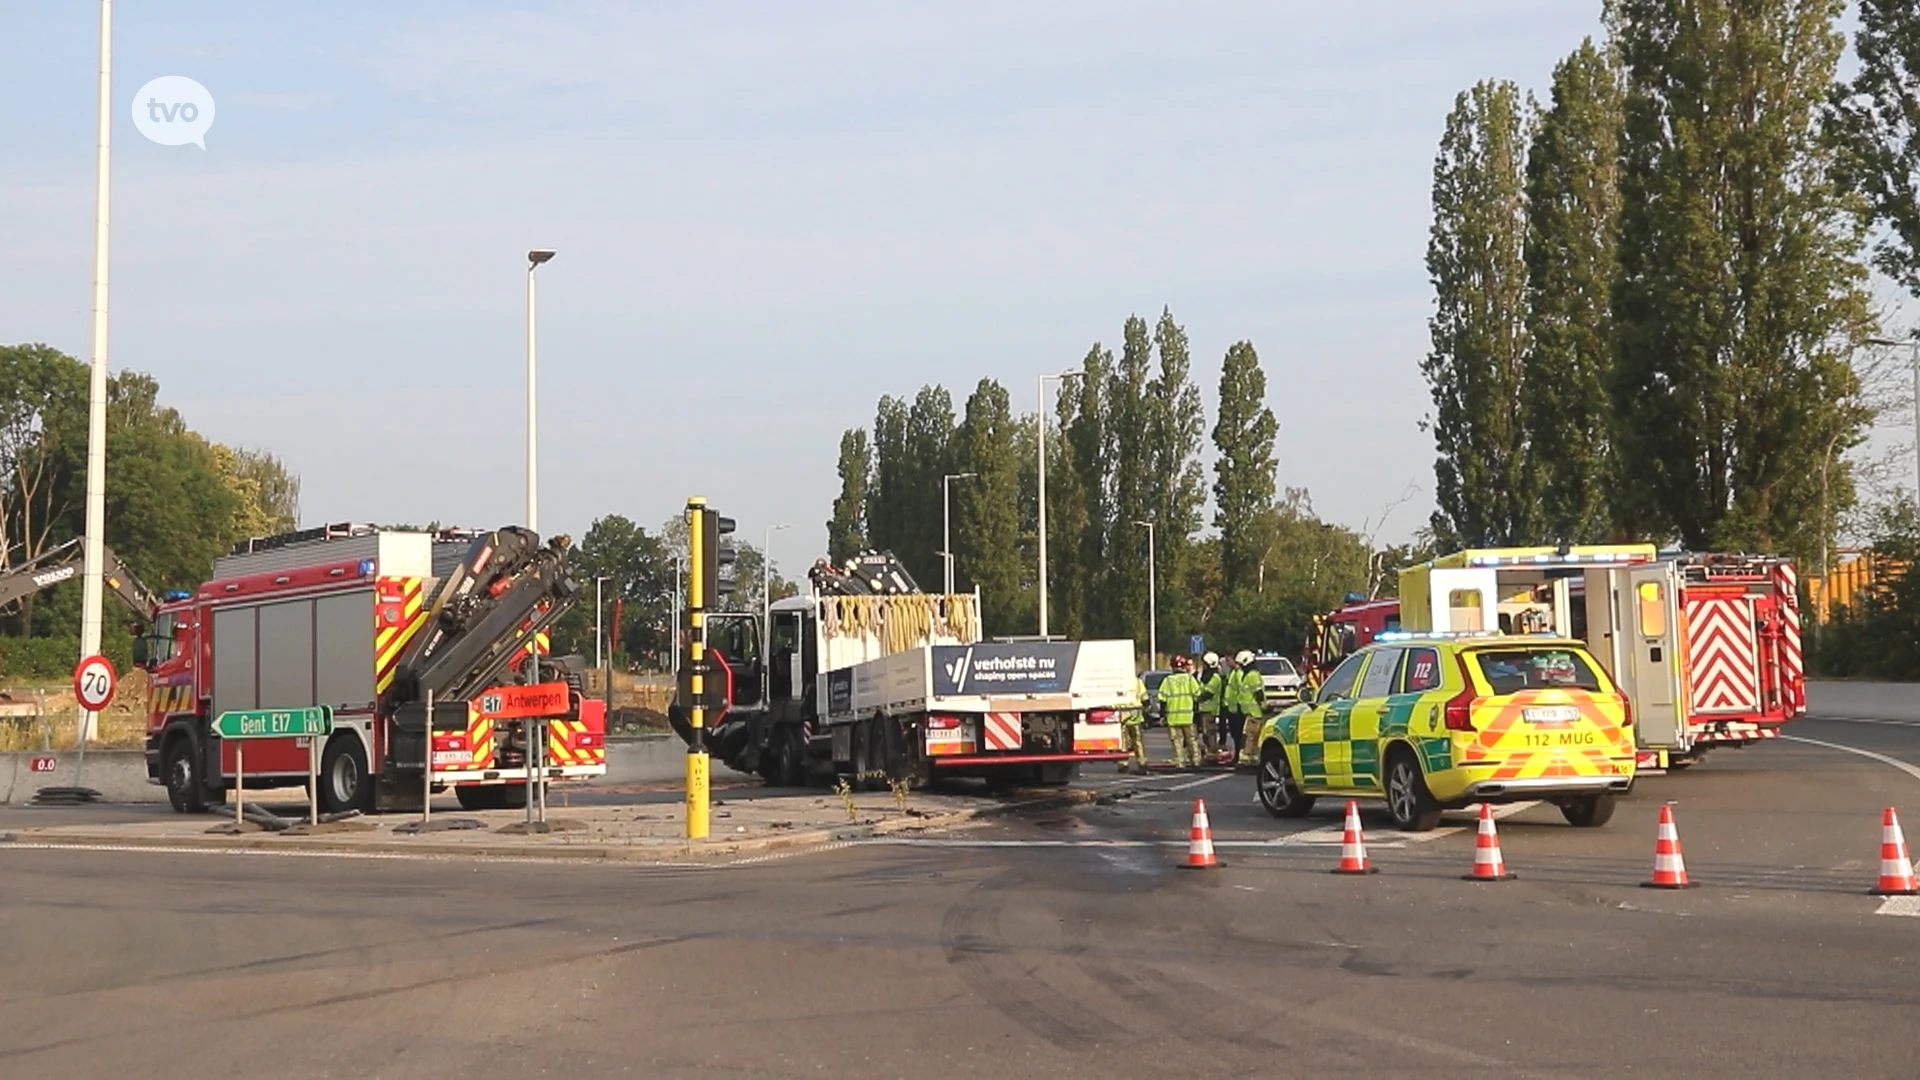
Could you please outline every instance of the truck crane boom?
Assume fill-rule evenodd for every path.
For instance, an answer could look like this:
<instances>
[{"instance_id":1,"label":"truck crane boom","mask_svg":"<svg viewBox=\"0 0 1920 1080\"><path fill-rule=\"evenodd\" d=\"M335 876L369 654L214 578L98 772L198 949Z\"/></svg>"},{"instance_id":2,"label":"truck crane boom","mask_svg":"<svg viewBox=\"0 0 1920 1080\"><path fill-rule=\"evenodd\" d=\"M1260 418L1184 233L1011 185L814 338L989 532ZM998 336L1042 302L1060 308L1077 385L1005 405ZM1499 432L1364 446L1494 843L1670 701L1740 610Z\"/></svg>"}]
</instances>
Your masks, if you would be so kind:
<instances>
[{"instance_id":1,"label":"truck crane boom","mask_svg":"<svg viewBox=\"0 0 1920 1080\"><path fill-rule=\"evenodd\" d=\"M558 535L542 546L536 533L517 527L507 527L477 536L460 565L439 584L428 606L426 627L403 652L387 699L394 707L421 701L430 690L440 702L464 701L490 687L516 656L531 646L539 634L573 607L579 593L564 564L570 540Z\"/></svg>"},{"instance_id":2,"label":"truck crane boom","mask_svg":"<svg viewBox=\"0 0 1920 1080\"><path fill-rule=\"evenodd\" d=\"M81 575L84 569L83 539L77 537L51 548L22 565L0 572L0 606L4 606ZM111 549L103 546L103 580L107 587L145 622L152 622L161 605L160 599L133 575Z\"/></svg>"}]
</instances>

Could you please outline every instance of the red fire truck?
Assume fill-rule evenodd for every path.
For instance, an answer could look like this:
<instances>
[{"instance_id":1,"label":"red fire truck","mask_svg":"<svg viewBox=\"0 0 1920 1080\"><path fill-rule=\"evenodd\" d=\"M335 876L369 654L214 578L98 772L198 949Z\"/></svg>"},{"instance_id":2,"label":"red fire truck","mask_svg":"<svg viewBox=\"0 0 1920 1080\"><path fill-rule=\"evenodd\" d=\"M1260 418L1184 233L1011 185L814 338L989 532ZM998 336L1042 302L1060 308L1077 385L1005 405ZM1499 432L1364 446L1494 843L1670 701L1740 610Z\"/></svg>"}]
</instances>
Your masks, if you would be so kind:
<instances>
[{"instance_id":1,"label":"red fire truck","mask_svg":"<svg viewBox=\"0 0 1920 1080\"><path fill-rule=\"evenodd\" d=\"M1399 603L1397 599L1367 600L1356 594L1350 594L1345 605L1329 613L1314 616L1306 640L1301 660L1301 668L1307 686L1317 689L1321 682L1343 659L1375 639L1379 634L1400 629Z\"/></svg>"},{"instance_id":2,"label":"red fire truck","mask_svg":"<svg viewBox=\"0 0 1920 1080\"><path fill-rule=\"evenodd\" d=\"M1737 554L1659 553L1652 545L1481 549L1459 552L1401 571L1402 624L1414 631L1546 633L1583 640L1631 698L1641 771L1687 767L1715 746L1741 746L1778 736L1781 725L1805 714L1806 700L1795 570L1789 558Z\"/></svg>"},{"instance_id":3,"label":"red fire truck","mask_svg":"<svg viewBox=\"0 0 1920 1080\"><path fill-rule=\"evenodd\" d=\"M150 782L165 786L174 809L189 813L223 801L234 783L235 747L215 734L212 721L227 711L326 706L334 717L333 731L320 749L319 798L327 811L417 808L430 775L436 791L451 786L466 809L524 806L530 738L545 729L544 755L534 755L548 779L566 780L604 774L604 705L581 694L585 667L579 659L542 657L545 629L574 604L577 590L566 569L567 538L542 543L529 529L428 532L336 525L243 542L215 563L213 581L160 606L146 634L136 640L136 660L151 673L146 755ZM245 756L247 788L305 785L311 749L306 739L251 739Z\"/></svg>"}]
</instances>

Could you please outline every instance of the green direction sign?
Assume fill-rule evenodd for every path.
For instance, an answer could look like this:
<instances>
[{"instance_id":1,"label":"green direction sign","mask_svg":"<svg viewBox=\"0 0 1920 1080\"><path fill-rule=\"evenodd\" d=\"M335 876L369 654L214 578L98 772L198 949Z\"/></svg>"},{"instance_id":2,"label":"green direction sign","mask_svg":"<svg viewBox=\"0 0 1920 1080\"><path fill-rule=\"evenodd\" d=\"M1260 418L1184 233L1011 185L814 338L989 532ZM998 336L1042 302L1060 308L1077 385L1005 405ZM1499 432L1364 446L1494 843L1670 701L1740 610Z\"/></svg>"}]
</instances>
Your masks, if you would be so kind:
<instances>
[{"instance_id":1,"label":"green direction sign","mask_svg":"<svg viewBox=\"0 0 1920 1080\"><path fill-rule=\"evenodd\" d=\"M213 730L224 739L326 736L332 731L332 710L325 705L298 709L278 710L244 710L223 712L215 722Z\"/></svg>"}]
</instances>

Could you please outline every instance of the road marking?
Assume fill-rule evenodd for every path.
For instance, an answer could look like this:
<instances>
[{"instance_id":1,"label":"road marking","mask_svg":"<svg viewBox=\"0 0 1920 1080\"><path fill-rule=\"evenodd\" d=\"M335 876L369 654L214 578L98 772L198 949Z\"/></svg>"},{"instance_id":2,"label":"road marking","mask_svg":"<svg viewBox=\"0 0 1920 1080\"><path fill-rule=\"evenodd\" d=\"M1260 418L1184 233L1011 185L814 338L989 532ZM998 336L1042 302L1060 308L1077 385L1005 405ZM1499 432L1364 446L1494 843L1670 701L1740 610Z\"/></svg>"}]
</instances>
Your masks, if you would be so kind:
<instances>
[{"instance_id":1,"label":"road marking","mask_svg":"<svg viewBox=\"0 0 1920 1080\"><path fill-rule=\"evenodd\" d=\"M1206 777L1200 779L1168 788L1168 792L1181 791L1227 779L1235 775L1230 772Z\"/></svg>"},{"instance_id":2,"label":"road marking","mask_svg":"<svg viewBox=\"0 0 1920 1080\"><path fill-rule=\"evenodd\" d=\"M1785 735L1782 739L1803 743L1846 752L1871 759L1891 766L1907 774L1915 779L1920 781L1920 768L1906 762L1875 752L1859 748L1799 736Z\"/></svg>"},{"instance_id":3,"label":"road marking","mask_svg":"<svg viewBox=\"0 0 1920 1080\"><path fill-rule=\"evenodd\" d=\"M1920 721L1878 718L1831 716L1810 716L1806 719L1853 723L1920 727Z\"/></svg>"},{"instance_id":4,"label":"road marking","mask_svg":"<svg viewBox=\"0 0 1920 1080\"><path fill-rule=\"evenodd\" d=\"M1920 917L1920 896L1891 896L1885 898L1874 914L1878 915Z\"/></svg>"}]
</instances>

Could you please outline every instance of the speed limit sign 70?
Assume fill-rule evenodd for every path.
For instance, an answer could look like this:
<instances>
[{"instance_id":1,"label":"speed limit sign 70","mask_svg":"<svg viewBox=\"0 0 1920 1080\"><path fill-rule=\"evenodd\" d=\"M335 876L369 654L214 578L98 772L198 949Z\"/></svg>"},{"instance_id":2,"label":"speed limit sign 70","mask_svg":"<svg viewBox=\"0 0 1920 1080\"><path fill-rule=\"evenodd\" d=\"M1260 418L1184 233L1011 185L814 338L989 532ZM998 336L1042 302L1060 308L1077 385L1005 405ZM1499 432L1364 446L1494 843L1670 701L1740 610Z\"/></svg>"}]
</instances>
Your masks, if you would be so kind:
<instances>
[{"instance_id":1,"label":"speed limit sign 70","mask_svg":"<svg viewBox=\"0 0 1920 1080\"><path fill-rule=\"evenodd\" d=\"M98 712L106 708L113 698L117 683L117 678L114 668L104 656L94 655L81 660L74 672L73 690L81 708L91 712Z\"/></svg>"}]
</instances>

